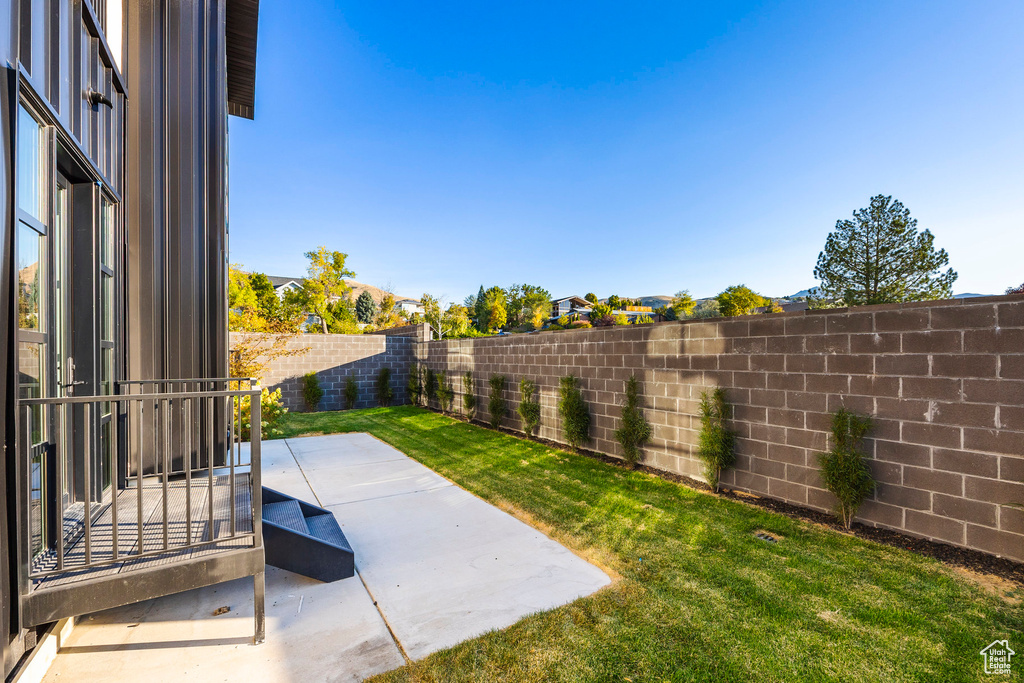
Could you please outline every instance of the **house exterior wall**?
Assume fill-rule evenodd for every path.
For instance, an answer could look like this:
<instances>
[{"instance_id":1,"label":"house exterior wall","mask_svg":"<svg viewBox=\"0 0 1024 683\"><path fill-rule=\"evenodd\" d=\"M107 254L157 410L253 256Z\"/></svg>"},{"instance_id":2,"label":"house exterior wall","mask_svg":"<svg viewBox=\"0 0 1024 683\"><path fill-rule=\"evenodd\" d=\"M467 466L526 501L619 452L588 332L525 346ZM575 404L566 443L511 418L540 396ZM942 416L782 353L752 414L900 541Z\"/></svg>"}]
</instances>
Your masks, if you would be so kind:
<instances>
[{"instance_id":1,"label":"house exterior wall","mask_svg":"<svg viewBox=\"0 0 1024 683\"><path fill-rule=\"evenodd\" d=\"M218 377L227 376L226 281L227 238L226 217L227 162L226 147L227 116L224 0L175 0L165 3L150 0L129 4L127 40L129 92L133 95L129 112L128 191L130 200L127 213L128 261L127 265L128 379Z\"/></svg>"},{"instance_id":2,"label":"house exterior wall","mask_svg":"<svg viewBox=\"0 0 1024 683\"><path fill-rule=\"evenodd\" d=\"M0 397L5 418L0 425L8 454L16 453L17 321L14 314L15 132L19 95L45 116L48 135L54 135L65 150L66 164L85 170L73 183L90 183L113 199L123 252L117 265L118 291L127 325L118 324L119 352L115 376L126 379L225 376L227 355L226 272L227 107L225 21L230 4L251 13L244 0L0 0L0 104L0 204L3 208L3 239L0 243L0 301L6 326L0 348L8 388ZM28 561L17 557L18 542L7 535L17 513L14 501L16 459L9 454L0 479L0 588L5 675L11 671L24 651L32 647L32 633L18 628L18 592L11 592L11 574ZM77 356L79 376L89 379L88 393L96 389L95 363ZM91 104L84 95L93 89L111 101L112 107ZM75 215L76 230L89 228L91 217ZM95 297L89 290L80 293L83 302Z\"/></svg>"},{"instance_id":3,"label":"house exterior wall","mask_svg":"<svg viewBox=\"0 0 1024 683\"><path fill-rule=\"evenodd\" d=\"M634 372L641 379L644 411L655 429L644 462L665 471L701 478L701 467L695 453L699 428L698 405L701 392L721 385L734 407L731 425L738 432L737 464L721 478L726 486L821 510L829 510L834 502L819 480L817 454L827 449L831 413L842 406L874 417L874 428L865 445L878 489L860 510L860 521L1024 561L1024 513L1001 504L1024 500L1024 297L1015 296L745 317L429 342L417 346L418 357L434 370L450 372L457 393L463 393L461 374L473 371L476 395L486 397L491 374L507 375L508 427L519 430L517 383L523 376L537 381L542 409L540 437L562 442L556 406L559 376L578 375L592 414L592 449L616 456L621 452L613 434L619 422L625 380Z\"/></svg>"}]
</instances>

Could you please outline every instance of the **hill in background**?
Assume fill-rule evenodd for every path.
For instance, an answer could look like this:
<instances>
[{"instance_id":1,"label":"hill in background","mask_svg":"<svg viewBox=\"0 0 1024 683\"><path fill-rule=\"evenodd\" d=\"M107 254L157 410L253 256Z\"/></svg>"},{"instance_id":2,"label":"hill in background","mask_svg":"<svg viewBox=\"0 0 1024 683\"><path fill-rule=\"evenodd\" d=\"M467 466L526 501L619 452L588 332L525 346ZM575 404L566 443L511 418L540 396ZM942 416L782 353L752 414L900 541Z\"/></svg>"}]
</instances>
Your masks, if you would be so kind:
<instances>
[{"instance_id":1,"label":"hill in background","mask_svg":"<svg viewBox=\"0 0 1024 683\"><path fill-rule=\"evenodd\" d=\"M351 297L354 302L363 291L368 291L376 304L380 304L383 299L389 292L382 288L348 279L344 280L352 289ZM393 294L396 302L404 299L419 300L418 298L405 296L397 294Z\"/></svg>"}]
</instances>

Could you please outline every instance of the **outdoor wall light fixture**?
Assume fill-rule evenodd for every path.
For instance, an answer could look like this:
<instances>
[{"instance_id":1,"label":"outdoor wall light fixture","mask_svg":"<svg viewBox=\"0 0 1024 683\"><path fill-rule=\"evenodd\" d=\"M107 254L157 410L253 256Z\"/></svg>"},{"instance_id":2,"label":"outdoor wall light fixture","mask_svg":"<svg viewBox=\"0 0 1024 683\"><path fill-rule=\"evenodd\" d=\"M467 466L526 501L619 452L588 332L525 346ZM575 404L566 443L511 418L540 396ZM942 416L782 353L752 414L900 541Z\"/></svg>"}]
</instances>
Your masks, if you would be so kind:
<instances>
[{"instance_id":1,"label":"outdoor wall light fixture","mask_svg":"<svg viewBox=\"0 0 1024 683\"><path fill-rule=\"evenodd\" d=\"M111 100L102 93L91 89L86 91L86 97L92 106L102 104L112 109L113 107Z\"/></svg>"}]
</instances>

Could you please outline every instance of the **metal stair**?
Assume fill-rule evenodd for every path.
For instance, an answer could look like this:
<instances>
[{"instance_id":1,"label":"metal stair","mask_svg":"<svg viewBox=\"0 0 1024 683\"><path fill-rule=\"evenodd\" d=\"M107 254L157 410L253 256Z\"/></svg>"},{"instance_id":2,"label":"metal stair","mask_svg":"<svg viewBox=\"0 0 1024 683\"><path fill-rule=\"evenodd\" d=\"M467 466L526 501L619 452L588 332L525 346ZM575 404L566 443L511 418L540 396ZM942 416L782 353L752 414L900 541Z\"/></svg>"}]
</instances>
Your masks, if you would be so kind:
<instances>
[{"instance_id":1,"label":"metal stair","mask_svg":"<svg viewBox=\"0 0 1024 683\"><path fill-rule=\"evenodd\" d=\"M325 582L331 582L354 576L354 553L332 512L271 489L264 487L262 512L263 524L263 537L267 564Z\"/></svg>"}]
</instances>

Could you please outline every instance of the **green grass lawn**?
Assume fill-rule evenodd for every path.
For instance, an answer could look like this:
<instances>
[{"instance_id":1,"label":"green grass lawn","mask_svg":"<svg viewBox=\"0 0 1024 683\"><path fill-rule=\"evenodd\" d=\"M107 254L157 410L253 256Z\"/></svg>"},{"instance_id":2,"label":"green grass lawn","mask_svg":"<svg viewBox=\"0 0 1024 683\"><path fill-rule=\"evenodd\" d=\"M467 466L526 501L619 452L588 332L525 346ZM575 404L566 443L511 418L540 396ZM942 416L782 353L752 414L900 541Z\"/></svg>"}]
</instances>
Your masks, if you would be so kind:
<instances>
[{"instance_id":1,"label":"green grass lawn","mask_svg":"<svg viewBox=\"0 0 1024 683\"><path fill-rule=\"evenodd\" d=\"M374 679L381 681L824 681L986 681L979 651L993 640L1007 638L1021 659L1012 663L1017 681L1024 672L1024 610L1015 600L990 594L949 567L909 552L872 543L660 479L406 406L345 412L285 415L282 426L286 437L310 433L369 432L480 497L515 514L604 569L615 579L612 585L595 594L454 647ZM774 545L753 537L761 529L781 538Z\"/></svg>"}]
</instances>

